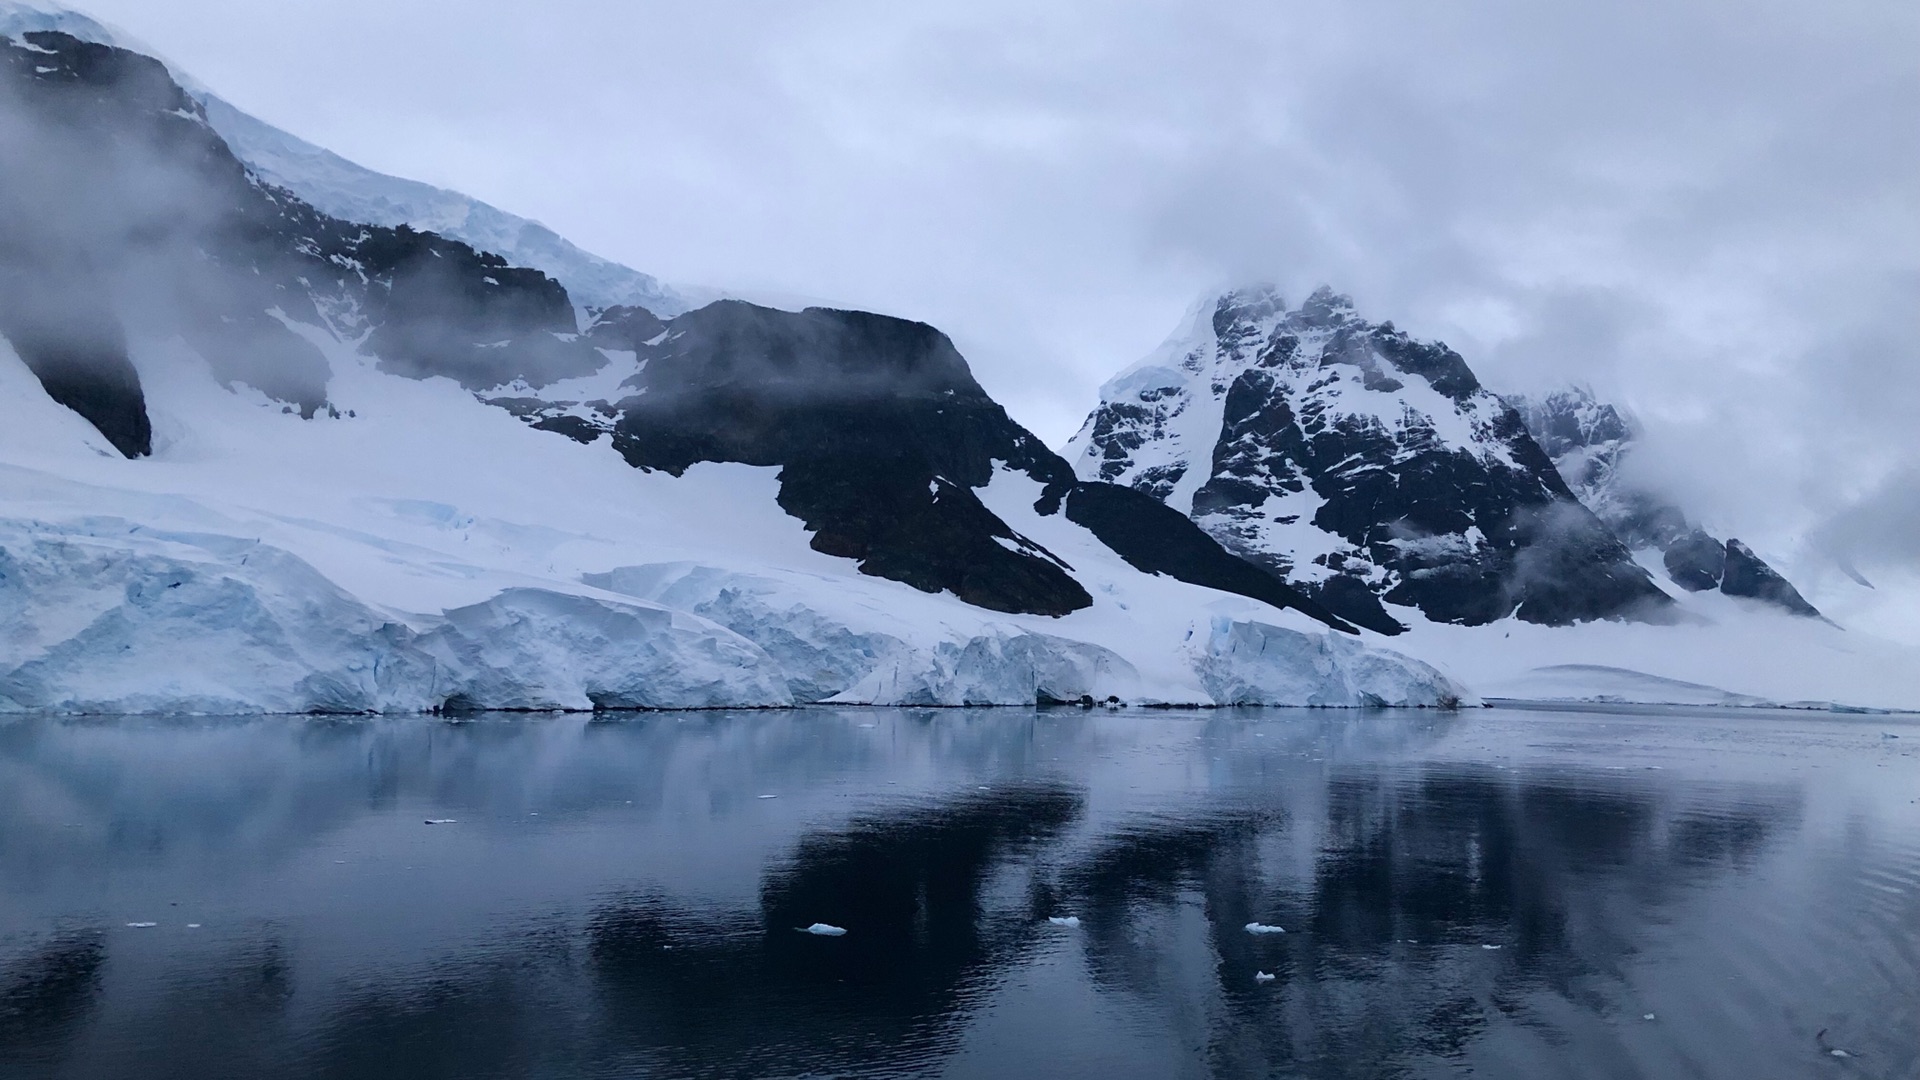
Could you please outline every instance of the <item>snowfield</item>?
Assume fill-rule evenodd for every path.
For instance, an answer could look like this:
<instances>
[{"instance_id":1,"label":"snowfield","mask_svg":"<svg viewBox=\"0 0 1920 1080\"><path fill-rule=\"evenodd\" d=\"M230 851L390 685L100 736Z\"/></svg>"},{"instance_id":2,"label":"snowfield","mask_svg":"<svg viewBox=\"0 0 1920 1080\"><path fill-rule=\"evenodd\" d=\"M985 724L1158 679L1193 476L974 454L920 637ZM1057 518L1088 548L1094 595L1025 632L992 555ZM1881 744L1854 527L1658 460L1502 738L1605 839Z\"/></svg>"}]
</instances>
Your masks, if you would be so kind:
<instances>
[{"instance_id":1,"label":"snowfield","mask_svg":"<svg viewBox=\"0 0 1920 1080\"><path fill-rule=\"evenodd\" d=\"M857 572L851 562L812 551L804 527L776 506L776 469L700 464L680 478L630 468L603 439L591 445L532 428L445 379L398 378L315 327L297 327L327 353L336 418L301 419L254 391L222 387L197 355L175 340L134 349L156 430L153 457L127 461L79 417L51 400L8 346L0 355L0 711L273 713L514 709L761 707L816 702L934 705L1025 705L1041 702L1440 706L1466 692L1432 667L1327 631L1302 615L1132 569L1077 524L1033 512L1038 484L1004 469L980 496L1011 525L1070 563L1096 603L1065 618L1000 614Z\"/></svg>"}]
</instances>

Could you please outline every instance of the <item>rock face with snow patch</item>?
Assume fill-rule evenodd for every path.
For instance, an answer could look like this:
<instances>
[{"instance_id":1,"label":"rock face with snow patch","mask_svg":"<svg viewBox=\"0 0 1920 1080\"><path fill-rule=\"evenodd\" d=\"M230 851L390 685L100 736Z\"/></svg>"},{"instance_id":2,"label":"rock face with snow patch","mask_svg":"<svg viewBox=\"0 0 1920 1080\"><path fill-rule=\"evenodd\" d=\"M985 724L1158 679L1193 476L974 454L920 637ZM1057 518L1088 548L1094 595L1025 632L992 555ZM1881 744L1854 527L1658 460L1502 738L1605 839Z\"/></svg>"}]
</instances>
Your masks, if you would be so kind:
<instances>
[{"instance_id":1,"label":"rock face with snow patch","mask_svg":"<svg viewBox=\"0 0 1920 1080\"><path fill-rule=\"evenodd\" d=\"M1632 550L1657 552L1672 582L1692 592L1718 590L1728 595L1760 600L1797 615L1819 617L1819 612L1782 576L1738 540L1722 541L1708 534L1671 501L1621 475L1621 468L1632 448L1637 431L1632 419L1611 405L1599 401L1585 387L1572 387L1532 399L1514 395L1507 398L1580 501L1611 527Z\"/></svg>"},{"instance_id":2,"label":"rock face with snow patch","mask_svg":"<svg viewBox=\"0 0 1920 1080\"><path fill-rule=\"evenodd\" d=\"M1348 299L1323 288L1291 310L1272 288L1258 287L1223 294L1199 308L1191 324L1146 360L1113 379L1067 453L1082 477L1130 486L1185 512L1232 551L1286 575L1337 615L1385 633L1402 629L1385 605L1415 608L1432 620L1476 624L1510 616L1547 624L1647 614L1668 602L1609 529L1578 503L1514 411L1482 387L1459 354L1358 317Z\"/></svg>"},{"instance_id":3,"label":"rock face with snow patch","mask_svg":"<svg viewBox=\"0 0 1920 1080\"><path fill-rule=\"evenodd\" d=\"M815 308L790 313L737 301L721 301L665 322L632 308L612 310L589 331L588 340L636 365L618 400L563 403L524 413L537 427L571 417L609 431L612 445L634 466L677 473L700 461L727 461L782 466L780 506L808 526L818 551L857 560L862 570L998 611L1061 615L1092 603L1069 564L1001 520L974 495L1000 466L1024 473L1044 485L1036 511L1081 523L1138 569L1248 596L1346 627L1278 576L1235 558L1178 514L1125 488L1077 479L1067 463L1014 421L982 390L947 336L924 324L869 313Z\"/></svg>"}]
</instances>

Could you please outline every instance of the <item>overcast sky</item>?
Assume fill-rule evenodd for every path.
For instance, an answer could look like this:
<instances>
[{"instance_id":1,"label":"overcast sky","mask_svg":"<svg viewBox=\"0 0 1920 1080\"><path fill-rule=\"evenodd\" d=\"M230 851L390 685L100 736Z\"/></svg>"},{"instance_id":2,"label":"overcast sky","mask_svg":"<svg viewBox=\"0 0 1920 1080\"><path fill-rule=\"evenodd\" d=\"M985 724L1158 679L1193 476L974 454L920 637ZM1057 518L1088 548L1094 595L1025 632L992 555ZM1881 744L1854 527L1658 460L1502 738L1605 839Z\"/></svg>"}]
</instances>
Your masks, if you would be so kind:
<instances>
[{"instance_id":1,"label":"overcast sky","mask_svg":"<svg viewBox=\"0 0 1920 1080\"><path fill-rule=\"evenodd\" d=\"M81 0L76 5L143 38L242 109L371 167L459 189L552 226L584 247L672 281L786 292L922 319L949 332L1014 416L1057 445L1080 424L1102 380L1157 345L1201 290L1245 279L1275 280L1296 296L1324 281L1353 294L1365 314L1453 344L1497 390L1579 379L1636 410L1651 432L1646 462L1718 528L1785 550L1822 533L1848 540L1865 564L1920 568L1920 349L1920 5L1908 0L1257 2L651 3L599 0Z\"/></svg>"}]
</instances>

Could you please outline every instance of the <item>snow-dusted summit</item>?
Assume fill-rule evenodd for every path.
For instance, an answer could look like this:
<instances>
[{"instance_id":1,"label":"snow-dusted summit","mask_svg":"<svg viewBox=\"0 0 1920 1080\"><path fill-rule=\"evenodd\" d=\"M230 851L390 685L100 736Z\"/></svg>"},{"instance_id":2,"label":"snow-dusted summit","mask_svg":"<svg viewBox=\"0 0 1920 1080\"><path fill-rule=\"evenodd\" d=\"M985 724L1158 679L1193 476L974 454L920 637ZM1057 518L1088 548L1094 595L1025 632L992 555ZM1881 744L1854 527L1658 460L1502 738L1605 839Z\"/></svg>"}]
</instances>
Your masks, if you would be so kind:
<instances>
[{"instance_id":1,"label":"snow-dusted summit","mask_svg":"<svg viewBox=\"0 0 1920 1080\"><path fill-rule=\"evenodd\" d=\"M1103 386L1100 403L1066 451L1081 476L1132 486L1188 514L1230 549L1287 575L1335 612L1361 625L1393 633L1415 612L1432 621L1479 624L1510 616L1547 625L1602 618L1659 617L1669 601L1600 520L1581 505L1510 406L1484 388L1458 353L1359 317L1349 299L1324 288L1291 308L1272 287L1256 286L1208 297L1168 343Z\"/></svg>"}]
</instances>

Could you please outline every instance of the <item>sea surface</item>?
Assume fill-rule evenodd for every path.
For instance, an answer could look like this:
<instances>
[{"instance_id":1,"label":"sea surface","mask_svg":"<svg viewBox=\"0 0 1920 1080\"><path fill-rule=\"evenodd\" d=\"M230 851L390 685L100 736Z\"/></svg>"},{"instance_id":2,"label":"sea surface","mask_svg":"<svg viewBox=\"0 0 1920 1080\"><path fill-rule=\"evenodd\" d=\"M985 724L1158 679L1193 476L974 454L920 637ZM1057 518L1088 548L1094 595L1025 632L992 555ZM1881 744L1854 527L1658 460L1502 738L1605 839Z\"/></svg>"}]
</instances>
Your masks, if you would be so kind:
<instances>
[{"instance_id":1,"label":"sea surface","mask_svg":"<svg viewBox=\"0 0 1920 1080\"><path fill-rule=\"evenodd\" d=\"M0 721L0 1078L1071 1077L1920 1078L1920 725L1912 718L1730 710L1465 710L1461 712L953 710L885 709L388 719L31 718Z\"/></svg>"}]
</instances>

